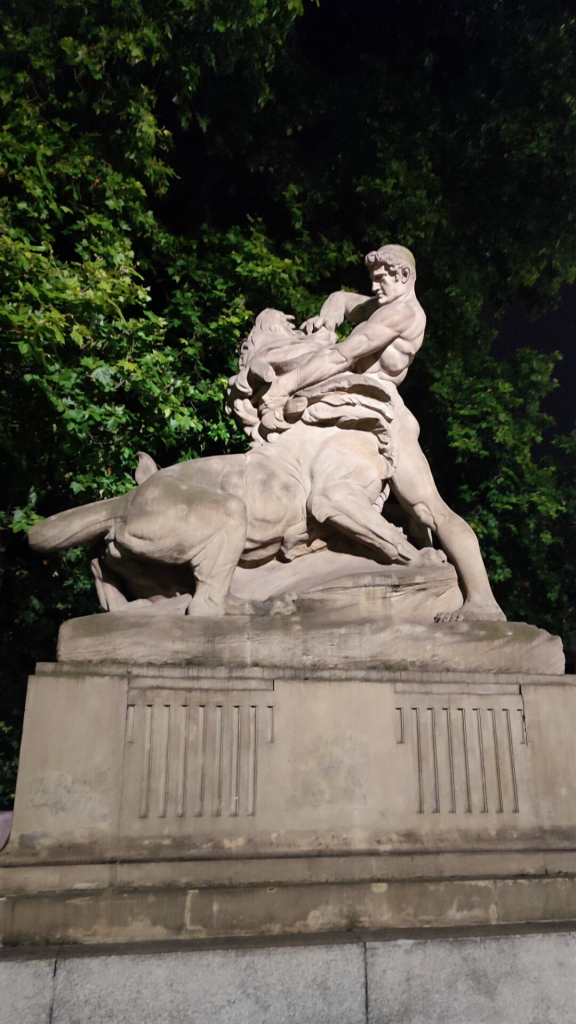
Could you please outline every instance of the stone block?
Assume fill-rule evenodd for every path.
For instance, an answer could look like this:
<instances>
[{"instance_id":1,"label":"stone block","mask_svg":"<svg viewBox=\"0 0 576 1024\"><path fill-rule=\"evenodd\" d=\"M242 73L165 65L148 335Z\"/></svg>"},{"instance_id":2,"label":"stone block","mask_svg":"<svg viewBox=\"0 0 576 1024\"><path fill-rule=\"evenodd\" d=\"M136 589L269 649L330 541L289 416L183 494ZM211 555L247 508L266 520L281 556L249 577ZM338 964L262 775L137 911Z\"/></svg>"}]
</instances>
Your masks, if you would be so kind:
<instances>
[{"instance_id":1,"label":"stone block","mask_svg":"<svg viewBox=\"0 0 576 1024\"><path fill-rule=\"evenodd\" d=\"M576 933L424 940L367 944L368 1024L576 1024L576 975L574 968L576 953Z\"/></svg>"},{"instance_id":2,"label":"stone block","mask_svg":"<svg viewBox=\"0 0 576 1024\"><path fill-rule=\"evenodd\" d=\"M53 994L54 969L55 963L54 958L36 959L20 960L12 959L0 960L0 1024L51 1024L52 1019L51 1014Z\"/></svg>"},{"instance_id":3,"label":"stone block","mask_svg":"<svg viewBox=\"0 0 576 1024\"><path fill-rule=\"evenodd\" d=\"M92 849L93 854L103 854L118 831L120 807L120 779L122 767L122 750L125 727L123 719L127 684L123 679L102 675L93 678L80 674L60 677L53 683L37 676L30 677L27 695L24 730L19 763L25 766L18 775L14 817L8 850L16 845L23 854L37 854L58 844L81 841Z\"/></svg>"},{"instance_id":4,"label":"stone block","mask_svg":"<svg viewBox=\"0 0 576 1024\"><path fill-rule=\"evenodd\" d=\"M279 1024L365 1024L364 959L362 945L340 945L286 948L168 953L156 955L131 955L59 960L56 978L53 1024L184 1024Z\"/></svg>"},{"instance_id":5,"label":"stone block","mask_svg":"<svg viewBox=\"0 0 576 1024\"><path fill-rule=\"evenodd\" d=\"M120 662L132 664L174 664L247 666L290 666L298 670L349 667L412 670L507 672L535 674L564 673L564 658L561 639L526 623L493 622L397 623L371 615L359 616L352 603L347 612L321 613L275 617L238 615L216 618L149 616L129 611L71 619L60 627L57 658L62 662Z\"/></svg>"},{"instance_id":6,"label":"stone block","mask_svg":"<svg viewBox=\"0 0 576 1024\"><path fill-rule=\"evenodd\" d=\"M14 820L10 842L0 859L1 864L140 862L226 859L246 863L252 858L357 854L462 853L563 850L576 843L573 809L576 766L571 725L576 711L576 688L572 677L535 676L422 672L413 680L407 673L332 670L289 675L286 667L250 678L191 677L191 666L154 669L92 666L91 676L69 664L30 679ZM97 875L90 869L84 881L89 888ZM241 867L232 881L242 883Z\"/></svg>"}]
</instances>

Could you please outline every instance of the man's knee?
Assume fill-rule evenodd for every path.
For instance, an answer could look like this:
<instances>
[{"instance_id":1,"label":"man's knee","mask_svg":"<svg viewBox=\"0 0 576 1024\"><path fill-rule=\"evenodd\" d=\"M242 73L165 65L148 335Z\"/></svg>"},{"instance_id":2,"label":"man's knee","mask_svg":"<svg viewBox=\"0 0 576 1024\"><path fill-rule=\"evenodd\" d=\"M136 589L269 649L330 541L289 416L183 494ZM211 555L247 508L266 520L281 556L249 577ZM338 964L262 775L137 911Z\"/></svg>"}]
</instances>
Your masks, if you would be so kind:
<instances>
[{"instance_id":1,"label":"man's knee","mask_svg":"<svg viewBox=\"0 0 576 1024\"><path fill-rule=\"evenodd\" d=\"M397 410L397 417L399 422L400 430L405 431L411 440L418 439L420 434L420 426L418 421L412 412L403 404L401 408Z\"/></svg>"},{"instance_id":2,"label":"man's knee","mask_svg":"<svg viewBox=\"0 0 576 1024\"><path fill-rule=\"evenodd\" d=\"M412 509L414 516L423 524L436 532L445 522L450 514L450 510L446 504L440 499L432 500L417 502Z\"/></svg>"}]
</instances>

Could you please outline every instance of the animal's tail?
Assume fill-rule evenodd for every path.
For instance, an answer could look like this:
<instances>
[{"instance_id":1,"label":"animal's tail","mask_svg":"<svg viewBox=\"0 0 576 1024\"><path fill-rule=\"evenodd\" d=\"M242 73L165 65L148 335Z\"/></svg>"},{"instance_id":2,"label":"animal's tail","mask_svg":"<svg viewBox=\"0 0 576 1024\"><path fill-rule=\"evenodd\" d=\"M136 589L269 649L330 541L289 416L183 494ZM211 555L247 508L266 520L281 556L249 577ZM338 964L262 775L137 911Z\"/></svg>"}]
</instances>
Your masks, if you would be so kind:
<instances>
[{"instance_id":1,"label":"animal's tail","mask_svg":"<svg viewBox=\"0 0 576 1024\"><path fill-rule=\"evenodd\" d=\"M29 542L34 551L49 552L89 544L107 533L110 528L122 519L127 509L130 492L120 496L100 501L56 514L32 526L28 535Z\"/></svg>"}]
</instances>

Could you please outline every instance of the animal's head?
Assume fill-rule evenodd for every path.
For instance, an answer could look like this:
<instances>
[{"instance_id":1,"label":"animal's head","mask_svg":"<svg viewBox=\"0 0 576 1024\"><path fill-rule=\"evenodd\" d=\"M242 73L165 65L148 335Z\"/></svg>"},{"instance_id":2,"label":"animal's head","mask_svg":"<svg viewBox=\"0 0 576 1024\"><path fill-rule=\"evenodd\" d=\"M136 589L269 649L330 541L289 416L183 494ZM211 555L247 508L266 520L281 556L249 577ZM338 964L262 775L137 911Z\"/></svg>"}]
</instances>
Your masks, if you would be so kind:
<instances>
[{"instance_id":1,"label":"animal's head","mask_svg":"<svg viewBox=\"0 0 576 1024\"><path fill-rule=\"evenodd\" d=\"M275 309L267 308L258 314L253 328L248 337L242 346L239 359L239 367L240 371L246 367L260 348L269 344L271 340L276 341L291 341L300 335L293 323L294 317Z\"/></svg>"},{"instance_id":2,"label":"animal's head","mask_svg":"<svg viewBox=\"0 0 576 1024\"><path fill-rule=\"evenodd\" d=\"M238 419L251 438L262 437L260 430L260 401L263 391L277 376L281 376L305 361L319 349L334 346L336 335L326 329L308 335L294 326L293 317L275 309L265 309L257 316L253 329L241 348L238 373L229 380L226 409ZM270 428L266 428L266 437L271 434Z\"/></svg>"}]
</instances>

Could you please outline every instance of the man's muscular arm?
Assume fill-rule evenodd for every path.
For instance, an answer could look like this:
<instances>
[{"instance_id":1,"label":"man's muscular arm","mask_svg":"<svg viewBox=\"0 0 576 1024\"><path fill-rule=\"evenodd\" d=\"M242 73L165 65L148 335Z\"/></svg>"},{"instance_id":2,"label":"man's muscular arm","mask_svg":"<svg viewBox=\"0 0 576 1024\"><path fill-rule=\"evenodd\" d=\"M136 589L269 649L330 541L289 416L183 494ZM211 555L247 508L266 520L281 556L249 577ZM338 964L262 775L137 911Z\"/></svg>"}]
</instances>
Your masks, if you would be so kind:
<instances>
[{"instance_id":1,"label":"man's muscular arm","mask_svg":"<svg viewBox=\"0 0 576 1024\"><path fill-rule=\"evenodd\" d=\"M353 323L359 323L368 319L377 308L377 303L375 299L355 293L340 291L331 294L321 308L319 316L311 318L301 325L301 329L306 333L311 333L325 327L332 331L346 320Z\"/></svg>"},{"instance_id":2,"label":"man's muscular arm","mask_svg":"<svg viewBox=\"0 0 576 1024\"><path fill-rule=\"evenodd\" d=\"M413 311L404 305L384 309L373 320L354 329L347 339L331 348L313 355L299 366L275 380L263 400L264 404L270 408L277 408L287 397L304 388L321 382L353 368L357 361L366 356L380 354L404 332L409 329L414 316Z\"/></svg>"}]
</instances>

